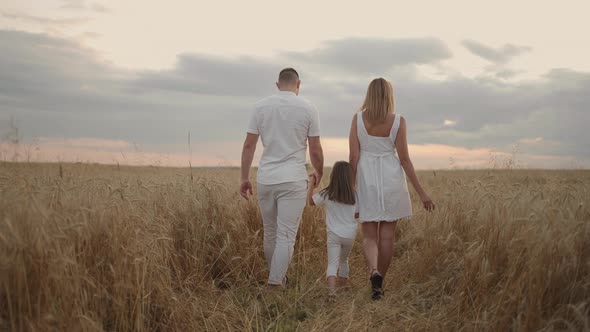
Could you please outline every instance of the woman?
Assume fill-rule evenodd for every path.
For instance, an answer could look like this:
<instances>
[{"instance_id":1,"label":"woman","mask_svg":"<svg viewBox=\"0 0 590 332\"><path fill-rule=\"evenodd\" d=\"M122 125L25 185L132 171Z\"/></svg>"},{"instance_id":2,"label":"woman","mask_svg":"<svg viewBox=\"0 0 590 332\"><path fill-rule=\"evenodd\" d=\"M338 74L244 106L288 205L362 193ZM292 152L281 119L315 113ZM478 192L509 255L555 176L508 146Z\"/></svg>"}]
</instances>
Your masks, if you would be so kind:
<instances>
[{"instance_id":1,"label":"woman","mask_svg":"<svg viewBox=\"0 0 590 332\"><path fill-rule=\"evenodd\" d=\"M436 207L419 182L408 153L405 119L394 112L393 90L391 84L383 78L373 79L368 88L365 100L360 110L353 118L350 134L350 163L355 171L357 183L359 218L364 238L363 247L369 271L372 290L372 297L375 301L383 296L382 283L391 262L396 221L412 216L412 209L405 176L406 174L420 197L426 210L431 211Z\"/></svg>"}]
</instances>

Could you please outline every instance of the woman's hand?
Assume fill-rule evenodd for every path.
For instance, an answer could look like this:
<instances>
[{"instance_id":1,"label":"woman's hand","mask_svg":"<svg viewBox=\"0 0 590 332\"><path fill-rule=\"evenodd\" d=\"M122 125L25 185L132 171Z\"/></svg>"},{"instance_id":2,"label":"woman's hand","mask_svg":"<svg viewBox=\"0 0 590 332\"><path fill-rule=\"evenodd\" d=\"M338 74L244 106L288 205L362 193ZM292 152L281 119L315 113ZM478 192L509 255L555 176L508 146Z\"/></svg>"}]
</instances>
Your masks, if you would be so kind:
<instances>
[{"instance_id":1,"label":"woman's hand","mask_svg":"<svg viewBox=\"0 0 590 332\"><path fill-rule=\"evenodd\" d=\"M243 198L247 200L249 200L249 195L253 195L253 191L251 181L250 183L249 179L244 179L246 180L242 180L240 187L240 193Z\"/></svg>"},{"instance_id":2,"label":"woman's hand","mask_svg":"<svg viewBox=\"0 0 590 332\"><path fill-rule=\"evenodd\" d=\"M423 204L423 207L429 212L433 211L435 209L435 205L431 198L425 193L424 193L420 195L420 198Z\"/></svg>"}]
</instances>

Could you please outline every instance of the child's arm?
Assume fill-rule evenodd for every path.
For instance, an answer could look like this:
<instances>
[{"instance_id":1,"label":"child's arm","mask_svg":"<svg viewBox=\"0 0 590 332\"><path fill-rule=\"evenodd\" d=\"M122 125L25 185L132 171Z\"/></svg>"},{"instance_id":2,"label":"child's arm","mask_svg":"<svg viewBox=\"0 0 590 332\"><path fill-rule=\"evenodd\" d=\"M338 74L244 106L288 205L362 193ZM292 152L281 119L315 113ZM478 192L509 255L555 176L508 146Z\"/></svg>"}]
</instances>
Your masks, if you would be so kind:
<instances>
[{"instance_id":1,"label":"child's arm","mask_svg":"<svg viewBox=\"0 0 590 332\"><path fill-rule=\"evenodd\" d=\"M311 175L310 175L308 183L307 202L308 205L310 206L314 206L316 205L312 197L314 193L314 187L315 179L311 179L315 176Z\"/></svg>"}]
</instances>

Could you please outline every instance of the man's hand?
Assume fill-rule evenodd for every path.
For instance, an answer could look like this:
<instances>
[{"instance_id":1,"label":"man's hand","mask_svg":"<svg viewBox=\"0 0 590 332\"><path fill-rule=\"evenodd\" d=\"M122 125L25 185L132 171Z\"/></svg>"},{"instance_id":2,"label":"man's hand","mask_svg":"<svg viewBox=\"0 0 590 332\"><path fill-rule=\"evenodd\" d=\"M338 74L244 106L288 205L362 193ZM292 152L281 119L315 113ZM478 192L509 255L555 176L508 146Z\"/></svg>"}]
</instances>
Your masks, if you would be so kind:
<instances>
[{"instance_id":1,"label":"man's hand","mask_svg":"<svg viewBox=\"0 0 590 332\"><path fill-rule=\"evenodd\" d=\"M244 199L249 200L249 196L253 195L253 191L251 182L247 179L246 180L242 180L240 187L240 194Z\"/></svg>"},{"instance_id":2,"label":"man's hand","mask_svg":"<svg viewBox=\"0 0 590 332\"><path fill-rule=\"evenodd\" d=\"M314 171L309 177L311 182L312 181L313 181L312 183L314 188L317 188L319 185L322 178L322 174L317 172L318 171Z\"/></svg>"},{"instance_id":3,"label":"man's hand","mask_svg":"<svg viewBox=\"0 0 590 332\"><path fill-rule=\"evenodd\" d=\"M315 172L312 174L315 179L314 188L317 188L321 180L323 171L323 151L321 146L320 137L316 136L317 137L308 137L308 140L311 164Z\"/></svg>"}]
</instances>

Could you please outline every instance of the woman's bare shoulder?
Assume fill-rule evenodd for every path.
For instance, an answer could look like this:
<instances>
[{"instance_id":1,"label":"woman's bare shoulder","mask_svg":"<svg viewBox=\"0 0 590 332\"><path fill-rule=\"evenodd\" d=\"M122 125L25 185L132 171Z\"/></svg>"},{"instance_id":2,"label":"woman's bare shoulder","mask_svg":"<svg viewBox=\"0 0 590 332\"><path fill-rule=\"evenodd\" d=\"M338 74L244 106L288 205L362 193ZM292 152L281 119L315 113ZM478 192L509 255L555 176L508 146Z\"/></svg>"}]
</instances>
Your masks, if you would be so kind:
<instances>
[{"instance_id":1,"label":"woman's bare shoulder","mask_svg":"<svg viewBox=\"0 0 590 332\"><path fill-rule=\"evenodd\" d=\"M405 117L401 115L397 115L399 116L400 126L404 125L405 127L406 122Z\"/></svg>"}]
</instances>

